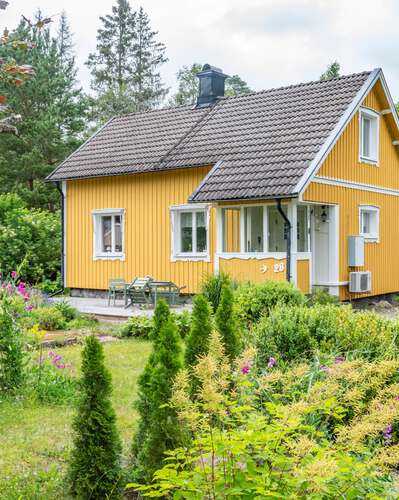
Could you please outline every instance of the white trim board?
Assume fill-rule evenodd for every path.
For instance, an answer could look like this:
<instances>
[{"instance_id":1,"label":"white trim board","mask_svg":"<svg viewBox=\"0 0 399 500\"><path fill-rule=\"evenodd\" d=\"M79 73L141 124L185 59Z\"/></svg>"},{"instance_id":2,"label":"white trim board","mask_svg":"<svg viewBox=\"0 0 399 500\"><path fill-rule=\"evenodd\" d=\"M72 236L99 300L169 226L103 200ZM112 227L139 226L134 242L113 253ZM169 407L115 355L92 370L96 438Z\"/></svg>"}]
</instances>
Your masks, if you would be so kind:
<instances>
[{"instance_id":1,"label":"white trim board","mask_svg":"<svg viewBox=\"0 0 399 500\"><path fill-rule=\"evenodd\" d=\"M392 97L390 93L381 68L377 68L372 71L367 79L331 133L295 187L294 192L298 193L300 200L304 192L322 165L327 156L334 146L348 124L360 107L367 94L371 90L378 80L380 81L390 106L391 112L399 132L399 120Z\"/></svg>"},{"instance_id":2,"label":"white trim board","mask_svg":"<svg viewBox=\"0 0 399 500\"><path fill-rule=\"evenodd\" d=\"M394 189L385 187L381 187L367 184L348 181L340 179L336 179L322 176L315 176L312 180L312 182L350 189L354 189L364 191L393 196L399 196L399 190Z\"/></svg>"}]
</instances>

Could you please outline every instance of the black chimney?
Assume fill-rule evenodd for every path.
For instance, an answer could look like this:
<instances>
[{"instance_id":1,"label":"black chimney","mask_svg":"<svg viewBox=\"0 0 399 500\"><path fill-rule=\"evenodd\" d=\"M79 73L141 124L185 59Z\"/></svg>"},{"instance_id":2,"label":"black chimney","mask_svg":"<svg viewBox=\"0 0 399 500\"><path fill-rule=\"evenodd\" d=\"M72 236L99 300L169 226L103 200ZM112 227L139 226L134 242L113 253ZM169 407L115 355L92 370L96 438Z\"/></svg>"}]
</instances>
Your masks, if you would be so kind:
<instances>
[{"instance_id":1,"label":"black chimney","mask_svg":"<svg viewBox=\"0 0 399 500\"><path fill-rule=\"evenodd\" d=\"M210 106L220 97L224 96L225 86L225 79L229 76L223 74L222 70L209 64L205 64L202 69L197 75L199 79L199 94L197 100L197 107L203 107Z\"/></svg>"}]
</instances>

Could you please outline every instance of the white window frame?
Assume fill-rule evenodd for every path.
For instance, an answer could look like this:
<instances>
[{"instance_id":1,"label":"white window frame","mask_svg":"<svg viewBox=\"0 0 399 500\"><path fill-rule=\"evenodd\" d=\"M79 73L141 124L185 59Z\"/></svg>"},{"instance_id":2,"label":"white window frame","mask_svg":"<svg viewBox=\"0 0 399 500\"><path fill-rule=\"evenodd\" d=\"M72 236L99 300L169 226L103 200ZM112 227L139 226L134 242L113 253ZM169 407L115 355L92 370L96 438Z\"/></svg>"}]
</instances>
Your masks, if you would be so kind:
<instances>
[{"instance_id":1,"label":"white window frame","mask_svg":"<svg viewBox=\"0 0 399 500\"><path fill-rule=\"evenodd\" d=\"M378 166L379 160L379 130L380 126L379 122L380 116L377 112L367 108L360 108L359 113L359 161L363 163L368 163L373 165ZM370 141L370 155L368 156L363 155L363 118L367 118L371 120Z\"/></svg>"},{"instance_id":2,"label":"white window frame","mask_svg":"<svg viewBox=\"0 0 399 500\"><path fill-rule=\"evenodd\" d=\"M125 243L124 232L125 216L125 209L121 208L111 208L109 209L98 209L92 210L93 224L93 260L125 260ZM102 249L101 218L104 216L121 216L122 249L122 252L103 252ZM111 238L112 242L112 246L114 246L114 241L115 237L114 233L115 229L114 223L114 219L112 219L112 234Z\"/></svg>"},{"instance_id":3,"label":"white window frame","mask_svg":"<svg viewBox=\"0 0 399 500\"><path fill-rule=\"evenodd\" d=\"M170 207L171 223L171 261L203 261L210 262L210 236L209 232L210 212L210 205L206 204L187 204L183 205L175 205ZM193 249L196 249L196 240L197 236L196 225L196 213L204 211L205 217L206 239L206 252L181 252L181 213L192 213L193 233Z\"/></svg>"},{"instance_id":4,"label":"white window frame","mask_svg":"<svg viewBox=\"0 0 399 500\"><path fill-rule=\"evenodd\" d=\"M359 234L364 237L365 242L379 242L379 227L380 211L379 207L368 205L359 205ZM375 226L373 231L369 233L362 233L363 226L362 221L362 213L367 212L373 214L375 218L374 221L374 226Z\"/></svg>"}]
</instances>

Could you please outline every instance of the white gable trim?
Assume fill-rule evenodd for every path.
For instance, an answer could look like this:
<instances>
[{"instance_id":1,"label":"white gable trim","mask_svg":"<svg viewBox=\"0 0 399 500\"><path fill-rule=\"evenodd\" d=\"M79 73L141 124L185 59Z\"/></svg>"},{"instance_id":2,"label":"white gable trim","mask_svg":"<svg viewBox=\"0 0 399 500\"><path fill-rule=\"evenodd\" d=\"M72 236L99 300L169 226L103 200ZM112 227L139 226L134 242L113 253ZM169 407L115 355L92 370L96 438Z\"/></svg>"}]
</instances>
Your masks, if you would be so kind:
<instances>
[{"instance_id":1,"label":"white gable trim","mask_svg":"<svg viewBox=\"0 0 399 500\"><path fill-rule=\"evenodd\" d=\"M377 68L372 71L339 121L307 169L305 173L295 187L294 192L298 193L300 197L311 181L313 177L320 168L323 162L341 135L347 125L357 111L365 97L372 87L374 86L378 79L380 79L385 92L386 90L386 83L380 68ZM388 101L393 104L392 98L387 94ZM399 129L399 125L395 112L396 122Z\"/></svg>"}]
</instances>

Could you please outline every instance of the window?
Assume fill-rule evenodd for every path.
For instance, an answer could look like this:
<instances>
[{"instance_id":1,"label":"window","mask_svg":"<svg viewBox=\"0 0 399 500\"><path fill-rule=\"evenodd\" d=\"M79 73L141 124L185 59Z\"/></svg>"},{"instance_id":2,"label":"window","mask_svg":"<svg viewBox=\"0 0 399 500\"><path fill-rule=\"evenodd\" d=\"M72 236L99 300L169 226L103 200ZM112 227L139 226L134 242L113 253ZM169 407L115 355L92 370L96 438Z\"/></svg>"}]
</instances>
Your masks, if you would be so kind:
<instances>
[{"instance_id":1,"label":"window","mask_svg":"<svg viewBox=\"0 0 399 500\"><path fill-rule=\"evenodd\" d=\"M373 111L364 109L360 109L360 159L367 162L376 163L378 162L378 153L379 143L378 139L379 135L379 115Z\"/></svg>"},{"instance_id":2,"label":"window","mask_svg":"<svg viewBox=\"0 0 399 500\"><path fill-rule=\"evenodd\" d=\"M297 252L309 252L309 225L308 210L307 206L299 205L297 208Z\"/></svg>"},{"instance_id":3,"label":"window","mask_svg":"<svg viewBox=\"0 0 399 500\"><path fill-rule=\"evenodd\" d=\"M268 207L268 225L269 233L268 248L269 252L286 252L286 244L285 223L283 218L279 212L276 207ZM287 207L283 206L282 208L285 214L287 212Z\"/></svg>"},{"instance_id":4,"label":"window","mask_svg":"<svg viewBox=\"0 0 399 500\"><path fill-rule=\"evenodd\" d=\"M264 252L264 246L263 213L263 206L256 206L254 207L249 207L244 209L245 233L245 252Z\"/></svg>"},{"instance_id":5,"label":"window","mask_svg":"<svg viewBox=\"0 0 399 500\"><path fill-rule=\"evenodd\" d=\"M94 259L111 259L115 258L120 259L124 259L124 244L123 240L124 236L124 231L123 227L124 221L124 209L100 209L92 211L94 226Z\"/></svg>"},{"instance_id":6,"label":"window","mask_svg":"<svg viewBox=\"0 0 399 500\"><path fill-rule=\"evenodd\" d=\"M367 241L378 241L379 237L379 211L378 207L368 206L362 206L359 210L360 235L364 237Z\"/></svg>"},{"instance_id":7,"label":"window","mask_svg":"<svg viewBox=\"0 0 399 500\"><path fill-rule=\"evenodd\" d=\"M192 258L197 259L209 259L208 245L208 226L209 210L207 206L201 205L183 206L171 207L172 227L172 259L175 260L179 258L188 259Z\"/></svg>"}]
</instances>

